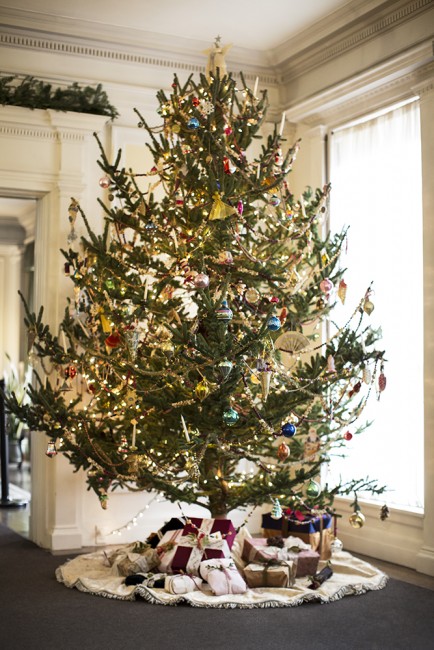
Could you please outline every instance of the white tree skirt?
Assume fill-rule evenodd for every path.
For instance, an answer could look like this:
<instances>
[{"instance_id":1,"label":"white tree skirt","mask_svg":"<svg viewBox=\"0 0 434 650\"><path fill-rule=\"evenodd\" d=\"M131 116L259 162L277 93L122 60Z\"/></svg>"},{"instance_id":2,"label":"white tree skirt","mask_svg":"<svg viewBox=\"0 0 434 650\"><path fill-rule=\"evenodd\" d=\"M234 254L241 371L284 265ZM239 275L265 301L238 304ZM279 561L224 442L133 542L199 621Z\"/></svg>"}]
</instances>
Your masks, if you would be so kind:
<instances>
[{"instance_id":1,"label":"white tree skirt","mask_svg":"<svg viewBox=\"0 0 434 650\"><path fill-rule=\"evenodd\" d=\"M328 603L338 600L348 595L360 595L372 590L378 590L385 587L388 579L385 574L370 564L359 559L344 551L334 555L331 561L333 576L316 590L309 589L310 579L299 577L291 588L272 588L268 587L251 589L240 595L214 596L205 583L203 591L195 591L181 595L173 595L163 589L151 588L141 584L129 586L125 585L125 578L114 574L113 568L107 565L105 552L101 551L77 556L56 569L56 579L68 587L99 596L123 600L134 600L139 597L154 604L167 605L177 605L181 603L187 603L195 607L231 608L284 607L297 606L309 601ZM250 534L246 531L239 534L231 551L238 568L242 570L241 550L244 536ZM326 563L320 561L318 572Z\"/></svg>"}]
</instances>

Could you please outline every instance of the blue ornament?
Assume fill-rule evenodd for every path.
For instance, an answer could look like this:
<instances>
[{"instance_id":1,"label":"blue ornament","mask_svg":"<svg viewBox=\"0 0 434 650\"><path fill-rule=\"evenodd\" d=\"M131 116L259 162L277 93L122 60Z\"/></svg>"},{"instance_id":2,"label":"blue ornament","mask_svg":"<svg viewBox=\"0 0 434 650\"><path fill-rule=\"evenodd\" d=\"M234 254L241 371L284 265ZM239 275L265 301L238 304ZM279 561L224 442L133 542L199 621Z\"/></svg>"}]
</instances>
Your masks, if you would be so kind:
<instances>
[{"instance_id":1,"label":"blue ornament","mask_svg":"<svg viewBox=\"0 0 434 650\"><path fill-rule=\"evenodd\" d=\"M280 329L281 328L281 324L280 319L276 316L272 316L268 319L267 326L270 331L276 331Z\"/></svg>"},{"instance_id":2,"label":"blue ornament","mask_svg":"<svg viewBox=\"0 0 434 650\"><path fill-rule=\"evenodd\" d=\"M232 320L233 316L233 311L229 308L227 300L223 300L221 304L221 307L216 310L216 316L219 321L228 321Z\"/></svg>"},{"instance_id":3,"label":"blue ornament","mask_svg":"<svg viewBox=\"0 0 434 650\"><path fill-rule=\"evenodd\" d=\"M294 424L290 423L287 423L283 424L281 429L282 433L282 435L288 438L290 438L294 436L296 432L296 428Z\"/></svg>"},{"instance_id":4,"label":"blue ornament","mask_svg":"<svg viewBox=\"0 0 434 650\"><path fill-rule=\"evenodd\" d=\"M222 417L224 422L227 426L231 426L235 425L239 418L239 414L238 413L235 409L231 408L230 408L225 411L224 412Z\"/></svg>"},{"instance_id":5,"label":"blue ornament","mask_svg":"<svg viewBox=\"0 0 434 650\"><path fill-rule=\"evenodd\" d=\"M199 128L200 124L198 119L194 117L193 117L189 119L187 123L187 128L191 130L195 130Z\"/></svg>"}]
</instances>

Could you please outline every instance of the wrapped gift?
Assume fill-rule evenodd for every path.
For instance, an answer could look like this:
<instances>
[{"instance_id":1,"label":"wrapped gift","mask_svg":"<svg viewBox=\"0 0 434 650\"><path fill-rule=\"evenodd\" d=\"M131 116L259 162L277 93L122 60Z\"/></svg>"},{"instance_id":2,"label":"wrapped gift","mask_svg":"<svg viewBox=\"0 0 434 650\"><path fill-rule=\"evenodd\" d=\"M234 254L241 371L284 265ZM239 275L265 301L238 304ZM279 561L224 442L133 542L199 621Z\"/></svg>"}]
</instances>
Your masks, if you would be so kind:
<instances>
[{"instance_id":1,"label":"wrapped gift","mask_svg":"<svg viewBox=\"0 0 434 650\"><path fill-rule=\"evenodd\" d=\"M309 549L296 552L288 549L287 554L288 559L292 560L296 568L296 577L312 576L316 574L320 557L319 553Z\"/></svg>"},{"instance_id":2,"label":"wrapped gift","mask_svg":"<svg viewBox=\"0 0 434 650\"><path fill-rule=\"evenodd\" d=\"M197 577L193 577L186 575L170 575L165 577L164 589L169 593L178 595L188 593L195 590L199 589L202 583L201 579Z\"/></svg>"},{"instance_id":3,"label":"wrapped gift","mask_svg":"<svg viewBox=\"0 0 434 650\"><path fill-rule=\"evenodd\" d=\"M224 539L230 549L232 548L237 532L233 525L232 521L228 519L209 519L193 518L194 517L188 519L183 529L183 535L202 533L214 535L220 534L222 539Z\"/></svg>"},{"instance_id":4,"label":"wrapped gift","mask_svg":"<svg viewBox=\"0 0 434 650\"><path fill-rule=\"evenodd\" d=\"M201 528L194 528L189 524L185 526L183 530L169 531L165 534L156 549L159 556L159 571L167 573L184 573L198 575L200 563L206 559L218 559L230 557L230 549L226 540L222 538L220 530L212 531L214 520L210 519L198 520L201 524Z\"/></svg>"},{"instance_id":5,"label":"wrapped gift","mask_svg":"<svg viewBox=\"0 0 434 650\"><path fill-rule=\"evenodd\" d=\"M151 533L146 540L146 543L153 548L156 548L158 544L166 532L181 529L183 529L185 525L185 522L178 518L171 518L166 524L156 532Z\"/></svg>"},{"instance_id":6,"label":"wrapped gift","mask_svg":"<svg viewBox=\"0 0 434 650\"><path fill-rule=\"evenodd\" d=\"M332 527L331 529L332 516L326 512L317 516L305 515L298 512L291 512L284 514L280 520L272 519L271 514L267 513L262 516L262 523L263 533L265 537L272 537L279 533L284 537L292 536L300 538L311 546L313 550L318 551L322 560L329 559L331 555Z\"/></svg>"},{"instance_id":7,"label":"wrapped gift","mask_svg":"<svg viewBox=\"0 0 434 650\"><path fill-rule=\"evenodd\" d=\"M131 544L116 550L107 555L108 564L112 567L113 574L126 577L138 573L147 573L156 568L159 562L159 557L156 551L148 545L139 543L140 544Z\"/></svg>"},{"instance_id":8,"label":"wrapped gift","mask_svg":"<svg viewBox=\"0 0 434 650\"><path fill-rule=\"evenodd\" d=\"M245 538L242 551L242 559L248 563L251 562L266 562L270 560L283 560L288 559L287 554L289 553L286 549L276 546L269 545L267 538Z\"/></svg>"},{"instance_id":9,"label":"wrapped gift","mask_svg":"<svg viewBox=\"0 0 434 650\"><path fill-rule=\"evenodd\" d=\"M289 560L284 560L276 561L272 560L266 563L252 563L247 565L244 570L245 579L249 587L253 588L258 587L276 587L281 588L290 587L294 584L295 578L295 565L293 561Z\"/></svg>"},{"instance_id":10,"label":"wrapped gift","mask_svg":"<svg viewBox=\"0 0 434 650\"><path fill-rule=\"evenodd\" d=\"M247 589L247 585L237 569L234 562L230 557L225 559L206 560L200 563L199 573L208 583L214 594L218 596L229 594L243 594Z\"/></svg>"}]
</instances>

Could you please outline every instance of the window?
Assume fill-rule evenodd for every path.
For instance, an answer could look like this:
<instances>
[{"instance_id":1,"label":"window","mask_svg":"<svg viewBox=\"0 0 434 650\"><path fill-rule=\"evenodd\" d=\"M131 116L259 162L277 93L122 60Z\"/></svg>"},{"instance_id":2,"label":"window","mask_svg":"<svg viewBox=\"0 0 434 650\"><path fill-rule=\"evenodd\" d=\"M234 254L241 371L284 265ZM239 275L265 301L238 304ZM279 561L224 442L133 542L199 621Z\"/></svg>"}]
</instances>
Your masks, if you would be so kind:
<instances>
[{"instance_id":1,"label":"window","mask_svg":"<svg viewBox=\"0 0 434 650\"><path fill-rule=\"evenodd\" d=\"M345 315L353 310L369 285L373 281L372 303L376 306L370 317L374 329L381 326L387 362L385 366L387 386L379 401L371 399L360 420L374 420L372 425L348 444L346 459L333 458L330 471L335 477L340 475L345 479L369 476L388 486L388 494L377 499L400 508L423 508L423 336L422 209L419 107L417 101L411 101L335 130L330 138L330 179L332 185L330 219L331 232L336 232L348 225L348 251L341 264L347 268L344 278L348 286L346 298L339 320L344 323Z\"/></svg>"}]
</instances>

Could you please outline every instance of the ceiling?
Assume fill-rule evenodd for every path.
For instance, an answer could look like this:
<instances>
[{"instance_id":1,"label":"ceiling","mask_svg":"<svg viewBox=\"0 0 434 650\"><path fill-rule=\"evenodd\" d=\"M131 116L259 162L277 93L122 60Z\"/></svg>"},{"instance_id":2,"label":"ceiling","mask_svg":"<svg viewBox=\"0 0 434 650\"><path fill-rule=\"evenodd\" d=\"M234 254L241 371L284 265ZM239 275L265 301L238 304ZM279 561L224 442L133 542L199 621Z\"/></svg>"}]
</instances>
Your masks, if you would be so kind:
<instances>
[{"instance_id":1,"label":"ceiling","mask_svg":"<svg viewBox=\"0 0 434 650\"><path fill-rule=\"evenodd\" d=\"M51 18L55 17L60 25L65 19L69 20L72 28L75 21L94 23L96 38L98 33L97 25L101 24L141 31L145 33L212 43L217 35L221 35L223 43L231 43L237 47L259 50L274 49L328 16L334 11L354 2L350 0L272 0L267 3L250 0L130 0L126 3L112 0L11 0L0 0L0 22L3 8L33 12L36 19L38 13ZM372 5L372 0L359 0L358 5Z\"/></svg>"}]
</instances>

